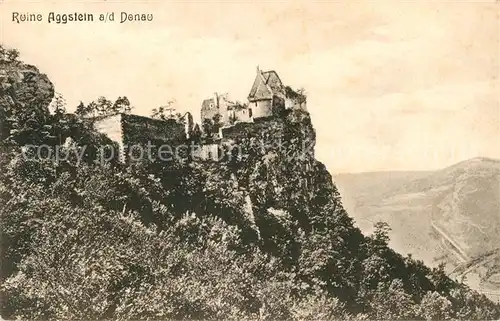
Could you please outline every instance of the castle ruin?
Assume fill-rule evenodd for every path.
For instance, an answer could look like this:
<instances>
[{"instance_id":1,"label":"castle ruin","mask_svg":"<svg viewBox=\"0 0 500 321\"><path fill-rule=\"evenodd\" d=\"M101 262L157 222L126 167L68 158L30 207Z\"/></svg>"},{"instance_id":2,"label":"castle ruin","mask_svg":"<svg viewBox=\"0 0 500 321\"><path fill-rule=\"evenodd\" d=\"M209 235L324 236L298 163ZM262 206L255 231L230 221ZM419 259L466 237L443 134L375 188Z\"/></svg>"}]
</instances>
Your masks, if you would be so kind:
<instances>
[{"instance_id":1,"label":"castle ruin","mask_svg":"<svg viewBox=\"0 0 500 321\"><path fill-rule=\"evenodd\" d=\"M189 152L188 157L206 161L217 161L221 159L222 150L221 146L226 134L229 140L241 126L237 124L252 126L253 122L282 117L286 110L295 109L306 110L306 98L304 94L298 92L283 84L276 71L263 71L257 66L256 75L247 98L247 103L241 103L230 100L227 94L220 94L216 93L211 97L202 101L201 112L201 122L217 123L217 130L211 133L209 129L204 130L195 149ZM126 146L133 144L144 144L148 143L169 144L174 148L186 144L191 137L194 127L200 128L199 124L194 124L190 113L186 113L180 120L171 119L163 120L134 115L124 114L109 115L96 120L93 125L95 129L117 143L120 149L120 160L127 163L126 152Z\"/></svg>"},{"instance_id":2,"label":"castle ruin","mask_svg":"<svg viewBox=\"0 0 500 321\"><path fill-rule=\"evenodd\" d=\"M255 78L247 98L248 103L244 104L236 103L228 99L227 95L220 95L215 92L214 97L206 99L202 102L201 113L201 121L207 120L213 120L216 115L220 118L220 122L225 126L233 125L238 122L252 122L256 119L270 117L280 117L285 109L299 109L306 110L306 98L304 94L299 93L284 85L281 80L276 71L272 70L268 71L263 71L257 66Z\"/></svg>"}]
</instances>

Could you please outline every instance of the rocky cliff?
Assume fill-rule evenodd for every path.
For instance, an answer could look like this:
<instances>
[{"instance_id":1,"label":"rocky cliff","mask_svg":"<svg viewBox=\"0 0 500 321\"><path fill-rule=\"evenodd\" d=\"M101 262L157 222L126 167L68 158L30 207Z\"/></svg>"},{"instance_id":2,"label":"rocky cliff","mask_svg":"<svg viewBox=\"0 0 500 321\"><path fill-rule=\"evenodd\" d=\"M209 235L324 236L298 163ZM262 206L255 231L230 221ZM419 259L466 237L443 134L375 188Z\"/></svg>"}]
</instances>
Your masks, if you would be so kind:
<instances>
[{"instance_id":1,"label":"rocky cliff","mask_svg":"<svg viewBox=\"0 0 500 321\"><path fill-rule=\"evenodd\" d=\"M15 51L5 49L0 46L0 139L2 139L13 129L20 131L25 128L36 128L42 126L44 121L49 117L49 111L48 107L54 96L54 87L52 83L45 74L42 74L35 66L24 63L18 60Z\"/></svg>"}]
</instances>

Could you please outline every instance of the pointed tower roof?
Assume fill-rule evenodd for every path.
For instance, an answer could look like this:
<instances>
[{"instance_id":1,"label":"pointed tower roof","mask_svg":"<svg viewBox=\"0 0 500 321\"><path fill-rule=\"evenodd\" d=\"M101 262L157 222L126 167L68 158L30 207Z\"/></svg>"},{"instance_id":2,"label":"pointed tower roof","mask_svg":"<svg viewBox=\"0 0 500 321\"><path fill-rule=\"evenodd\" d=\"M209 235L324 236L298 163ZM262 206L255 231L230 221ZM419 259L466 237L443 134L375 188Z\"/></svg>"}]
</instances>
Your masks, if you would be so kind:
<instances>
[{"instance_id":1,"label":"pointed tower roof","mask_svg":"<svg viewBox=\"0 0 500 321\"><path fill-rule=\"evenodd\" d=\"M272 99L273 95L284 92L284 87L278 75L274 70L266 71L264 72L260 70L259 66L257 66L257 74L251 89L248 97L249 101L252 101L264 99Z\"/></svg>"}]
</instances>

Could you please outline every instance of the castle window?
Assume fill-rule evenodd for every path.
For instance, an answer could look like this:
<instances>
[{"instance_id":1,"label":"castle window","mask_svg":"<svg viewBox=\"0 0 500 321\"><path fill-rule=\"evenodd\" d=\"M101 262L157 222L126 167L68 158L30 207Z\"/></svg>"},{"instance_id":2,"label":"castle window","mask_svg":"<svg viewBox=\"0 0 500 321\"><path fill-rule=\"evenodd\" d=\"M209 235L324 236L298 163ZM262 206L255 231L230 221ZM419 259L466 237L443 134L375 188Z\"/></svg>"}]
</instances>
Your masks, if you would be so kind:
<instances>
[{"instance_id":1,"label":"castle window","mask_svg":"<svg viewBox=\"0 0 500 321\"><path fill-rule=\"evenodd\" d=\"M249 108L249 117L252 117L252 110L253 109Z\"/></svg>"}]
</instances>

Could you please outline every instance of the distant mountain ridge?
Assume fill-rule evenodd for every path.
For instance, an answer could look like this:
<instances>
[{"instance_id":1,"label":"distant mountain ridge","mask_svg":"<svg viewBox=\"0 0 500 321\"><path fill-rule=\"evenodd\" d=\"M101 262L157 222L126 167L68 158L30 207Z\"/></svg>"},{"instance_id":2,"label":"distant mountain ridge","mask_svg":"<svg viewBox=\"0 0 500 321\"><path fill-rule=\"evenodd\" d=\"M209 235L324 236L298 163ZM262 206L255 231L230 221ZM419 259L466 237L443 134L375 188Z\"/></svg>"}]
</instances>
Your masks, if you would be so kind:
<instances>
[{"instance_id":1,"label":"distant mountain ridge","mask_svg":"<svg viewBox=\"0 0 500 321\"><path fill-rule=\"evenodd\" d=\"M497 279L500 263L497 250L500 245L500 160L479 157L467 160L437 171L429 172L382 172L376 173L342 174L336 176L335 180L339 189L344 196L346 207L364 233L370 231L373 223L380 220L385 221L391 226L391 246L403 253L410 253L430 265L436 265L442 262L446 263L449 271L459 271L476 274L480 284L490 287L488 279ZM489 257L489 267L479 270L470 262L479 261L484 257Z\"/></svg>"}]
</instances>

